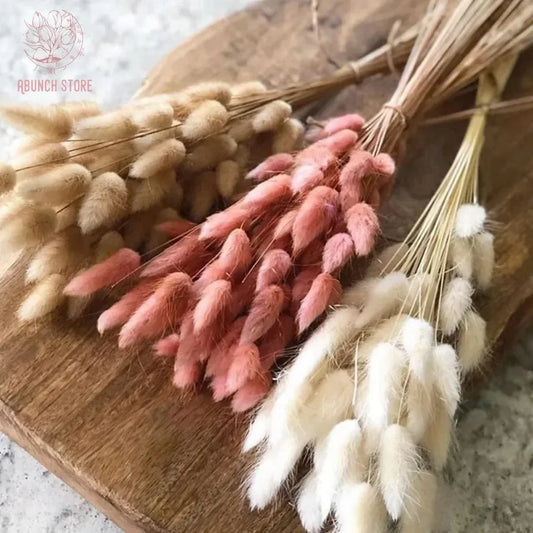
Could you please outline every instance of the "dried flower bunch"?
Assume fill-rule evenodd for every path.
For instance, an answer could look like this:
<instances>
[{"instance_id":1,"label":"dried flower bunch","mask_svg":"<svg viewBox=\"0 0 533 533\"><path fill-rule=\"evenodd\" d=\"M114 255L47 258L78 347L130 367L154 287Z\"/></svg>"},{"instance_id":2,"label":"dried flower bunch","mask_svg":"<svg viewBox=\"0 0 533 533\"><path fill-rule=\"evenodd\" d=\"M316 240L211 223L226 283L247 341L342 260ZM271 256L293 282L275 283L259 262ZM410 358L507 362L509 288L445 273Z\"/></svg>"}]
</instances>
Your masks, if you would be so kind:
<instances>
[{"instance_id":1,"label":"dried flower bunch","mask_svg":"<svg viewBox=\"0 0 533 533\"><path fill-rule=\"evenodd\" d=\"M215 82L198 84L180 92L135 100L118 110L102 114L95 103L73 102L58 106L43 107L22 105L2 106L3 117L27 134L12 165L0 164L0 241L10 257L6 262L13 263L25 249L34 254L27 271L27 282L37 284L18 314L22 320L40 318L63 302L63 289L74 274L109 257L124 247L150 254L160 250L170 234L178 234L193 226L179 216L179 211L197 223L220 205L231 203L235 195L249 188L252 181L243 180L252 162L271 153L290 153L301 146L303 125L291 115L291 105L300 106L342 87L388 68L386 59L391 56L399 63L404 61L417 32L412 28L391 45L387 44L325 79L280 90L267 90L261 82L249 82L230 87L227 83ZM76 318L86 308L89 298L68 298L69 317Z\"/></svg>"},{"instance_id":2,"label":"dried flower bunch","mask_svg":"<svg viewBox=\"0 0 533 533\"><path fill-rule=\"evenodd\" d=\"M493 235L486 230L486 211L477 203L478 169L487 111L482 106L471 120L463 142L451 169L404 242L385 249L370 265L366 278L344 292L343 303L306 342L303 348L256 415L243 446L246 452L266 440L261 456L251 475L249 493L252 506L262 508L271 501L307 447L312 448L312 467L299 489L297 508L304 528L310 532L319 531L331 512L334 516L337 532L386 532L388 518L398 522L401 532L431 532L438 474L447 460L455 411L460 398L462 376L480 365L485 353L485 322L473 309L474 288L485 290L489 288L494 264ZM513 54L481 77L476 104L484 106L499 98L516 59Z\"/></svg>"},{"instance_id":3,"label":"dried flower bunch","mask_svg":"<svg viewBox=\"0 0 533 533\"><path fill-rule=\"evenodd\" d=\"M210 379L214 397L217 401L234 393L232 407L238 411L251 407L267 393L271 384L270 370L277 357L295 336L303 332L333 303L338 301L341 291L338 275L345 264L354 257L367 255L372 249L379 229L375 209L380 203L380 192L387 187L394 171L394 162L387 154L372 155L358 147L358 133L364 122L357 114L331 119L322 132L323 138L294 155L284 153L271 156L248 174L260 183L235 204L221 212L213 215L141 268L139 284L99 317L98 327L101 332L120 325L119 346L128 347L147 339L171 333L157 343L157 351L175 357L174 382L179 387L193 385L205 373ZM138 269L141 259L130 250L124 249L77 277L64 290L71 296L84 297L127 276Z\"/></svg>"}]
</instances>

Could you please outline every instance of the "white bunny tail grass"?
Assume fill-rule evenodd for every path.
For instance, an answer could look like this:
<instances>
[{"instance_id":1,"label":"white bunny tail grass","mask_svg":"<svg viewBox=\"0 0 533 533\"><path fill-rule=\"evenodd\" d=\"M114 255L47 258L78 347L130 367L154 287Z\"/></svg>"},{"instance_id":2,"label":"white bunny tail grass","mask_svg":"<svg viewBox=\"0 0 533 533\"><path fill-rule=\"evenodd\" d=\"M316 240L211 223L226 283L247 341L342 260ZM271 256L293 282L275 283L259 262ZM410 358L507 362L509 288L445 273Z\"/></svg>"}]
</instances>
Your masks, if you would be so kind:
<instances>
[{"instance_id":1,"label":"white bunny tail grass","mask_svg":"<svg viewBox=\"0 0 533 533\"><path fill-rule=\"evenodd\" d=\"M368 482L359 483L354 481L349 481L342 484L335 502L335 516L337 525L336 532L341 533L386 533L387 529L387 520L386 509L381 496L376 488Z\"/></svg>"},{"instance_id":2,"label":"white bunny tail grass","mask_svg":"<svg viewBox=\"0 0 533 533\"><path fill-rule=\"evenodd\" d=\"M427 471L421 471L414 476L409 496L406 500L405 511L402 515L400 521L400 531L403 533L431 533L433 527L434 517L434 511L436 500L438 485L436 476L432 473Z\"/></svg>"},{"instance_id":3,"label":"white bunny tail grass","mask_svg":"<svg viewBox=\"0 0 533 533\"><path fill-rule=\"evenodd\" d=\"M271 502L284 482L290 474L292 470L299 458L305 446L305 442L290 439L283 442L283 446L268 447L253 470L249 480L248 497L252 509L262 509Z\"/></svg>"},{"instance_id":4,"label":"white bunny tail grass","mask_svg":"<svg viewBox=\"0 0 533 533\"><path fill-rule=\"evenodd\" d=\"M71 227L54 236L38 250L28 265L26 272L26 283L32 283L43 279L54 273L68 274L72 274L79 269L79 265L89 256L89 246L77 227Z\"/></svg>"},{"instance_id":5,"label":"white bunny tail grass","mask_svg":"<svg viewBox=\"0 0 533 533\"><path fill-rule=\"evenodd\" d=\"M254 417L252 422L250 425L243 444L242 449L243 452L247 452L251 450L261 443L268 435L271 421L271 415L274 402L274 395L270 394L267 398L261 405Z\"/></svg>"},{"instance_id":6,"label":"white bunny tail grass","mask_svg":"<svg viewBox=\"0 0 533 533\"><path fill-rule=\"evenodd\" d=\"M457 408L461 394L461 387L459 363L456 352L450 344L441 344L434 348L434 367L435 383L438 395L444 404L450 417L453 417Z\"/></svg>"},{"instance_id":7,"label":"white bunny tail grass","mask_svg":"<svg viewBox=\"0 0 533 533\"><path fill-rule=\"evenodd\" d=\"M421 319L409 318L404 322L401 332L401 342L409 358L409 369L411 376L415 377L421 384L430 387L433 381L433 362L434 328L427 322Z\"/></svg>"},{"instance_id":8,"label":"white bunny tail grass","mask_svg":"<svg viewBox=\"0 0 533 533\"><path fill-rule=\"evenodd\" d=\"M458 352L459 362L462 370L467 373L479 367L482 363L487 349L486 342L486 323L484 319L474 311L470 310L466 314L460 328L458 340Z\"/></svg>"},{"instance_id":9,"label":"white bunny tail grass","mask_svg":"<svg viewBox=\"0 0 533 533\"><path fill-rule=\"evenodd\" d=\"M251 81L247 82L244 82L231 87L231 99L236 100L265 93L267 90L266 86L260 81Z\"/></svg>"},{"instance_id":10,"label":"white bunny tail grass","mask_svg":"<svg viewBox=\"0 0 533 533\"><path fill-rule=\"evenodd\" d=\"M56 228L57 221L55 211L49 207L35 204L31 202L22 202L13 213L2 221L2 225L0 229L0 240L3 250L8 251L12 251L24 249L42 243L53 233Z\"/></svg>"},{"instance_id":11,"label":"white bunny tail grass","mask_svg":"<svg viewBox=\"0 0 533 533\"><path fill-rule=\"evenodd\" d=\"M321 519L323 523L329 514L338 488L343 481L352 480L362 481L366 473L368 460L364 453L362 443L362 433L358 421L353 419L343 421L336 424L325 439L323 456L317 471L317 493Z\"/></svg>"},{"instance_id":12,"label":"white bunny tail grass","mask_svg":"<svg viewBox=\"0 0 533 533\"><path fill-rule=\"evenodd\" d=\"M61 105L69 114L75 121L92 116L100 114L101 112L100 108L96 102L88 100L79 100L75 101L71 101L62 103Z\"/></svg>"},{"instance_id":13,"label":"white bunny tail grass","mask_svg":"<svg viewBox=\"0 0 533 533\"><path fill-rule=\"evenodd\" d=\"M39 146L31 150L18 154L13 162L13 166L18 169L20 169L36 165L41 165L49 163L59 163L65 160L68 156L68 150L62 143L44 143ZM19 170L17 177L19 178L24 177L25 173Z\"/></svg>"},{"instance_id":14,"label":"white bunny tail grass","mask_svg":"<svg viewBox=\"0 0 533 533\"><path fill-rule=\"evenodd\" d=\"M118 174L111 172L106 172L98 176L91 181L87 192L81 202L78 217L78 223L81 229L84 234L90 233L99 228L104 227L110 227L120 220L127 214L128 206L128 190L125 182Z\"/></svg>"},{"instance_id":15,"label":"white bunny tail grass","mask_svg":"<svg viewBox=\"0 0 533 533\"><path fill-rule=\"evenodd\" d=\"M216 168L216 185L218 192L223 199L228 200L232 197L241 178L241 170L238 163L233 160L226 160L219 163Z\"/></svg>"},{"instance_id":16,"label":"white bunny tail grass","mask_svg":"<svg viewBox=\"0 0 533 533\"><path fill-rule=\"evenodd\" d=\"M418 470L418 456L416 446L408 430L401 425L393 424L386 429L383 435L380 453L378 457L380 486L387 510L395 521L399 518L405 506L405 500L411 486L413 478Z\"/></svg>"},{"instance_id":17,"label":"white bunny tail grass","mask_svg":"<svg viewBox=\"0 0 533 533\"><path fill-rule=\"evenodd\" d=\"M253 128L256 133L261 133L275 130L280 127L287 118L291 116L292 110L291 106L287 102L280 100L276 100L267 104L260 109L252 119L252 124Z\"/></svg>"},{"instance_id":18,"label":"white bunny tail grass","mask_svg":"<svg viewBox=\"0 0 533 533\"><path fill-rule=\"evenodd\" d=\"M310 533L318 533L322 526L323 522L318 493L318 477L316 472L312 471L303 480L297 501L297 511L302 525L305 530Z\"/></svg>"},{"instance_id":19,"label":"white bunny tail grass","mask_svg":"<svg viewBox=\"0 0 533 533\"><path fill-rule=\"evenodd\" d=\"M382 278L377 278L377 282L369 287L361 313L356 322L359 327L366 326L383 318L386 318L399 311L402 304L407 295L408 289L408 282L405 274L398 272L393 272Z\"/></svg>"},{"instance_id":20,"label":"white bunny tail grass","mask_svg":"<svg viewBox=\"0 0 533 533\"><path fill-rule=\"evenodd\" d=\"M486 218L486 212L484 208L477 204L463 204L458 208L456 216L454 232L456 237L463 238L469 238L482 231Z\"/></svg>"},{"instance_id":21,"label":"white bunny tail grass","mask_svg":"<svg viewBox=\"0 0 533 533\"><path fill-rule=\"evenodd\" d=\"M174 116L174 111L171 105L163 101L158 102L154 102L143 105L136 109L133 115L133 119L140 128L157 129L167 128L172 125Z\"/></svg>"},{"instance_id":22,"label":"white bunny tail grass","mask_svg":"<svg viewBox=\"0 0 533 533\"><path fill-rule=\"evenodd\" d=\"M52 274L39 282L22 303L18 310L17 315L21 321L28 321L40 318L49 313L59 306L64 300L63 290L67 282L66 278L60 274Z\"/></svg>"},{"instance_id":23,"label":"white bunny tail grass","mask_svg":"<svg viewBox=\"0 0 533 533\"><path fill-rule=\"evenodd\" d=\"M448 413L447 406L441 401L437 401L434 410L432 419L421 442L421 446L426 449L431 460L433 467L438 471L442 470L447 460L451 439L453 424L453 420Z\"/></svg>"},{"instance_id":24,"label":"white bunny tail grass","mask_svg":"<svg viewBox=\"0 0 533 533\"><path fill-rule=\"evenodd\" d=\"M303 140L304 126L298 119L289 118L275 131L272 143L272 149L273 153L290 153L300 148Z\"/></svg>"},{"instance_id":25,"label":"white bunny tail grass","mask_svg":"<svg viewBox=\"0 0 533 533\"><path fill-rule=\"evenodd\" d=\"M473 238L473 262L474 274L477 286L482 290L486 290L490 287L492 280L495 262L494 241L494 236L488 232L482 232L477 234Z\"/></svg>"},{"instance_id":26,"label":"white bunny tail grass","mask_svg":"<svg viewBox=\"0 0 533 533\"><path fill-rule=\"evenodd\" d=\"M470 308L472 304L472 299L473 289L469 281L460 277L457 277L448 282L444 289L441 301L439 321L440 328L445 335L450 335L456 330L465 314Z\"/></svg>"},{"instance_id":27,"label":"white bunny tail grass","mask_svg":"<svg viewBox=\"0 0 533 533\"><path fill-rule=\"evenodd\" d=\"M205 100L215 100L224 105L228 104L232 96L232 91L231 87L228 83L217 81L206 81L187 87L182 93L193 102Z\"/></svg>"},{"instance_id":28,"label":"white bunny tail grass","mask_svg":"<svg viewBox=\"0 0 533 533\"><path fill-rule=\"evenodd\" d=\"M168 169L157 174L148 179L142 180L130 180L128 185L130 192L130 209L131 213L135 213L145 211L159 204L165 196L175 185L175 171L172 169Z\"/></svg>"},{"instance_id":29,"label":"white bunny tail grass","mask_svg":"<svg viewBox=\"0 0 533 533\"><path fill-rule=\"evenodd\" d=\"M217 199L217 176L215 172L209 171L204 171L197 175L192 183L188 184L187 191L187 195L190 199L190 203L188 213L190 219L195 222L200 222L205 219L207 215L211 212Z\"/></svg>"},{"instance_id":30,"label":"white bunny tail grass","mask_svg":"<svg viewBox=\"0 0 533 533\"><path fill-rule=\"evenodd\" d=\"M218 100L207 100L196 107L189 115L184 123L181 127L181 135L187 142L196 142L208 136L222 131L229 119L229 114L226 108Z\"/></svg>"},{"instance_id":31,"label":"white bunny tail grass","mask_svg":"<svg viewBox=\"0 0 533 533\"><path fill-rule=\"evenodd\" d=\"M14 168L10 165L0 162L0 196L12 190L15 184L16 178L16 174Z\"/></svg>"},{"instance_id":32,"label":"white bunny tail grass","mask_svg":"<svg viewBox=\"0 0 533 533\"><path fill-rule=\"evenodd\" d=\"M76 199L85 193L89 187L91 180L91 173L84 167L78 164L67 164L53 169L38 177L21 181L15 186L15 192L20 196L27 199L37 201L46 205L61 206L70 202Z\"/></svg>"},{"instance_id":33,"label":"white bunny tail grass","mask_svg":"<svg viewBox=\"0 0 533 533\"><path fill-rule=\"evenodd\" d=\"M107 140L113 140L127 138L137 133L139 127L136 123L131 114L124 110L118 110L99 115L85 118L76 123L75 128L75 132L78 137L82 139Z\"/></svg>"},{"instance_id":34,"label":"white bunny tail grass","mask_svg":"<svg viewBox=\"0 0 533 533\"><path fill-rule=\"evenodd\" d=\"M373 349L368 359L367 374L367 386L363 416L366 437L372 441L371 448L376 450L382 434L389 424L393 423L398 415L407 365L406 355L401 349L389 343L379 343Z\"/></svg>"},{"instance_id":35,"label":"white bunny tail grass","mask_svg":"<svg viewBox=\"0 0 533 533\"><path fill-rule=\"evenodd\" d=\"M473 262L474 262L472 245L468 239L453 237L450 244L450 253L449 251L451 265L457 275L468 280L472 278L473 268Z\"/></svg>"},{"instance_id":36,"label":"white bunny tail grass","mask_svg":"<svg viewBox=\"0 0 533 533\"><path fill-rule=\"evenodd\" d=\"M175 139L167 139L151 147L136 160L132 165L129 173L130 177L137 178L149 178L165 170L174 168L184 159L186 151L185 147L182 142Z\"/></svg>"},{"instance_id":37,"label":"white bunny tail grass","mask_svg":"<svg viewBox=\"0 0 533 533\"><path fill-rule=\"evenodd\" d=\"M193 148L186 156L181 166L184 171L192 173L204 171L216 166L220 162L230 158L234 155L237 148L237 143L233 138L226 134L222 134L212 136L197 144Z\"/></svg>"},{"instance_id":38,"label":"white bunny tail grass","mask_svg":"<svg viewBox=\"0 0 533 533\"><path fill-rule=\"evenodd\" d=\"M52 140L61 140L66 139L72 134L73 120L68 110L61 106L43 106L23 104L0 105L0 113L3 119L17 128L25 132Z\"/></svg>"},{"instance_id":39,"label":"white bunny tail grass","mask_svg":"<svg viewBox=\"0 0 533 533\"><path fill-rule=\"evenodd\" d=\"M95 247L95 263L101 262L106 259L125 246L124 240L122 236L119 232L115 231L109 231L102 236L97 243Z\"/></svg>"}]
</instances>

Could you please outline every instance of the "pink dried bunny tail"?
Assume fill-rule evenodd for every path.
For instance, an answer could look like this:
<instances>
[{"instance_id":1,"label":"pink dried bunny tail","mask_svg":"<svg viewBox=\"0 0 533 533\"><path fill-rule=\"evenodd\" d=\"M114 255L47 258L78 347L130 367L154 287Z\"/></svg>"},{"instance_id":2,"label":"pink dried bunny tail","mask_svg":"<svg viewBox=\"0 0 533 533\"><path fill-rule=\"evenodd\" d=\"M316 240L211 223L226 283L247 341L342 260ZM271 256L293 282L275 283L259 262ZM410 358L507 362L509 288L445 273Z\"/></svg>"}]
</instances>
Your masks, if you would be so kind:
<instances>
[{"instance_id":1,"label":"pink dried bunny tail","mask_svg":"<svg viewBox=\"0 0 533 533\"><path fill-rule=\"evenodd\" d=\"M240 202L241 206L248 210L251 215L261 212L266 211L268 207L274 204L282 204L290 199L292 195L291 184L291 176L284 174L280 174L258 185L247 194Z\"/></svg>"},{"instance_id":2,"label":"pink dried bunny tail","mask_svg":"<svg viewBox=\"0 0 533 533\"><path fill-rule=\"evenodd\" d=\"M364 123L364 119L359 115L354 113L352 114L348 114L337 117L332 118L328 120L321 133L321 138L327 136L331 135L345 129L352 130L357 132L361 129Z\"/></svg>"},{"instance_id":3,"label":"pink dried bunny tail","mask_svg":"<svg viewBox=\"0 0 533 533\"><path fill-rule=\"evenodd\" d=\"M259 181L263 181L270 178L275 175L285 172L290 169L294 162L293 156L287 153L279 153L270 156L248 173L246 177L249 179L253 179Z\"/></svg>"},{"instance_id":4,"label":"pink dried bunny tail","mask_svg":"<svg viewBox=\"0 0 533 533\"><path fill-rule=\"evenodd\" d=\"M203 292L200 300L197 304L194 310L194 333L198 334L207 329L213 326L214 322L221 318L231 302L231 297L232 287L230 281L221 279L213 282L206 287Z\"/></svg>"},{"instance_id":5,"label":"pink dried bunny tail","mask_svg":"<svg viewBox=\"0 0 533 533\"><path fill-rule=\"evenodd\" d=\"M293 317L286 314L282 314L277 321L265 335L258 346L259 348L261 365L264 370L269 370L280 355L295 336L296 331Z\"/></svg>"},{"instance_id":6,"label":"pink dried bunny tail","mask_svg":"<svg viewBox=\"0 0 533 533\"><path fill-rule=\"evenodd\" d=\"M364 256L368 255L374 246L379 229L379 221L376 213L370 205L364 202L360 202L352 207L346 212L345 217L348 229L354 243L355 251L358 256Z\"/></svg>"},{"instance_id":7,"label":"pink dried bunny tail","mask_svg":"<svg viewBox=\"0 0 533 533\"><path fill-rule=\"evenodd\" d=\"M172 220L163 222L157 225L156 228L159 231L166 234L170 237L178 237L184 235L197 225L185 219L179 219L177 220Z\"/></svg>"},{"instance_id":8,"label":"pink dried bunny tail","mask_svg":"<svg viewBox=\"0 0 533 533\"><path fill-rule=\"evenodd\" d=\"M240 317L239 319L235 320L227 332L213 352L207 363L206 370L206 376L210 377L217 376L225 376L231 363L232 355L230 348L238 343L246 317Z\"/></svg>"},{"instance_id":9,"label":"pink dried bunny tail","mask_svg":"<svg viewBox=\"0 0 533 533\"><path fill-rule=\"evenodd\" d=\"M117 283L133 273L140 265L140 255L136 252L128 248L122 248L107 259L89 268L74 278L64 289L64 293L69 296L88 296L101 289Z\"/></svg>"},{"instance_id":10,"label":"pink dried bunny tail","mask_svg":"<svg viewBox=\"0 0 533 533\"><path fill-rule=\"evenodd\" d=\"M119 337L119 348L125 348L131 346L142 339L155 337L170 327L176 325L187 309L191 295L192 281L186 273L177 272L166 276L150 297L145 300L121 329Z\"/></svg>"},{"instance_id":11,"label":"pink dried bunny tail","mask_svg":"<svg viewBox=\"0 0 533 533\"><path fill-rule=\"evenodd\" d=\"M190 275L194 275L199 267L205 260L208 255L204 244L200 241L196 232L187 236L170 246L146 265L141 274L142 277L162 276L182 269Z\"/></svg>"},{"instance_id":12,"label":"pink dried bunny tail","mask_svg":"<svg viewBox=\"0 0 533 533\"><path fill-rule=\"evenodd\" d=\"M158 282L157 280L145 280L124 295L121 299L100 315L97 322L97 328L100 334L115 327L123 325L130 317L133 313L154 291Z\"/></svg>"},{"instance_id":13,"label":"pink dried bunny tail","mask_svg":"<svg viewBox=\"0 0 533 533\"><path fill-rule=\"evenodd\" d=\"M252 254L250 246L250 241L245 231L241 229L235 229L230 234L223 245L220 253L219 262L222 268L229 274L234 276L238 276L248 269L252 261Z\"/></svg>"},{"instance_id":14,"label":"pink dried bunny tail","mask_svg":"<svg viewBox=\"0 0 533 533\"><path fill-rule=\"evenodd\" d=\"M214 214L207 218L205 222L201 226L200 235L200 239L204 240L211 239L224 239L234 230L238 228L245 228L251 222L250 217L250 213L238 203L223 211Z\"/></svg>"},{"instance_id":15,"label":"pink dried bunny tail","mask_svg":"<svg viewBox=\"0 0 533 533\"><path fill-rule=\"evenodd\" d=\"M285 300L285 294L282 288L276 285L270 285L256 295L251 305L250 310L243 328L240 340L241 344L252 344L271 328L282 311Z\"/></svg>"},{"instance_id":16,"label":"pink dried bunny tail","mask_svg":"<svg viewBox=\"0 0 533 533\"><path fill-rule=\"evenodd\" d=\"M322 261L322 268L323 272L332 274L342 269L353 256L355 251L354 244L351 236L346 233L337 233L330 238L326 243L323 250Z\"/></svg>"},{"instance_id":17,"label":"pink dried bunny tail","mask_svg":"<svg viewBox=\"0 0 533 533\"><path fill-rule=\"evenodd\" d=\"M174 366L173 385L179 388L184 388L192 386L200 380L202 372L202 368L201 364L195 361L183 361L176 359Z\"/></svg>"},{"instance_id":18,"label":"pink dried bunny tail","mask_svg":"<svg viewBox=\"0 0 533 533\"><path fill-rule=\"evenodd\" d=\"M338 207L338 192L329 187L324 186L320 186L313 189L307 196L299 210L293 225L292 231L293 247L293 254L297 255L317 237L327 231L334 223L336 219Z\"/></svg>"},{"instance_id":19,"label":"pink dried bunny tail","mask_svg":"<svg viewBox=\"0 0 533 533\"><path fill-rule=\"evenodd\" d=\"M278 222L275 227L273 234L273 239L276 240L281 239L290 235L291 234L294 222L298 213L298 209L292 209L283 215Z\"/></svg>"},{"instance_id":20,"label":"pink dried bunny tail","mask_svg":"<svg viewBox=\"0 0 533 533\"><path fill-rule=\"evenodd\" d=\"M292 261L290 256L284 249L273 249L267 252L266 252L258 272L256 284L256 291L260 292L269 285L276 285L280 283L284 280L292 266Z\"/></svg>"},{"instance_id":21,"label":"pink dried bunny tail","mask_svg":"<svg viewBox=\"0 0 533 533\"><path fill-rule=\"evenodd\" d=\"M296 276L293 284L291 297L293 310L295 311L298 309L301 302L310 289L314 279L321 273L321 265L312 265L304 269Z\"/></svg>"},{"instance_id":22,"label":"pink dried bunny tail","mask_svg":"<svg viewBox=\"0 0 533 533\"><path fill-rule=\"evenodd\" d=\"M174 333L173 333L156 342L154 346L155 351L156 355L164 357L171 357L175 356L178 350L179 344L179 335Z\"/></svg>"},{"instance_id":23,"label":"pink dried bunny tail","mask_svg":"<svg viewBox=\"0 0 533 533\"><path fill-rule=\"evenodd\" d=\"M304 193L319 185L324 184L324 174L320 169L313 165L309 164L302 164L295 168L292 175L292 183L291 187L294 192Z\"/></svg>"},{"instance_id":24,"label":"pink dried bunny tail","mask_svg":"<svg viewBox=\"0 0 533 533\"><path fill-rule=\"evenodd\" d=\"M268 393L272 385L270 375L259 374L242 385L233 396L231 405L233 411L237 413L247 411L259 403Z\"/></svg>"},{"instance_id":25,"label":"pink dried bunny tail","mask_svg":"<svg viewBox=\"0 0 533 533\"><path fill-rule=\"evenodd\" d=\"M227 394L232 394L242 386L260 372L261 368L259 356L259 351L256 345L252 344L242 344L234 349L232 356L232 361L228 370L226 378L226 390Z\"/></svg>"},{"instance_id":26,"label":"pink dried bunny tail","mask_svg":"<svg viewBox=\"0 0 533 533\"><path fill-rule=\"evenodd\" d=\"M321 273L313 282L309 291L302 301L297 315L298 335L304 331L326 310L328 306L338 302L342 293L342 289L339 281L327 273Z\"/></svg>"}]
</instances>

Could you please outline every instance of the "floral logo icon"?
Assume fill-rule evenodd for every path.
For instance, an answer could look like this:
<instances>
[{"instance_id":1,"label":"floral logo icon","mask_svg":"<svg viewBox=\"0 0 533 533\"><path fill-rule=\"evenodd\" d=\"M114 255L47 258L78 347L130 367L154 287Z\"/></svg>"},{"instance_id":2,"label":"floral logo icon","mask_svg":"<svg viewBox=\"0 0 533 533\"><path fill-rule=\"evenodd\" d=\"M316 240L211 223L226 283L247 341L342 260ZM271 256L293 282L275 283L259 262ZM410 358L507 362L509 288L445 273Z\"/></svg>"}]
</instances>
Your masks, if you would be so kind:
<instances>
[{"instance_id":1,"label":"floral logo icon","mask_svg":"<svg viewBox=\"0 0 533 533\"><path fill-rule=\"evenodd\" d=\"M27 29L25 36L25 54L35 65L55 73L56 70L63 69L71 63L82 53L83 39L83 31L77 19L70 13L64 10L53 10L48 13L48 17L43 16L39 11L35 12L31 23L25 22Z\"/></svg>"}]
</instances>

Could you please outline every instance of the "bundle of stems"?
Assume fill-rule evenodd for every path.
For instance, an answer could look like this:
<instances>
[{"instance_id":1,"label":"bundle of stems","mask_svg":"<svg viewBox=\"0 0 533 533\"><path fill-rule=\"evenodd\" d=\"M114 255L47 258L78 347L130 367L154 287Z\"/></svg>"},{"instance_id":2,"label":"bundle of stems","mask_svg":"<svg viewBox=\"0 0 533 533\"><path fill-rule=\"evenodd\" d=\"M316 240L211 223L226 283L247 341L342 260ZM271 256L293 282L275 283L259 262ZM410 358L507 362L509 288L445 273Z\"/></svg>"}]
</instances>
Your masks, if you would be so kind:
<instances>
[{"instance_id":1,"label":"bundle of stems","mask_svg":"<svg viewBox=\"0 0 533 533\"><path fill-rule=\"evenodd\" d=\"M511 53L480 77L476 102L479 108L471 119L463 141L448 173L403 243L385 249L370 265L366 278L345 291L342 304L309 339L258 412L243 446L246 451L266 441L250 480L249 496L252 506L262 508L274 497L307 447L312 449L313 464L299 491L297 507L303 526L309 531L319 531L330 513L334 514L337 532L386 532L387 517L398 522L401 532L431 532L438 476L447 459L455 412L460 398L461 376L481 365L485 351L485 322L473 309L474 288L489 289L494 263L493 236L486 229L486 212L477 202L479 162L487 116L487 105L499 99L517 57Z\"/></svg>"},{"instance_id":2,"label":"bundle of stems","mask_svg":"<svg viewBox=\"0 0 533 533\"><path fill-rule=\"evenodd\" d=\"M490 31L510 17L504 0L492 3L490 8L481 0L459 0L454 10L446 11L443 2L432 3L399 84L390 102L366 125L356 113L330 120L321 133L323 138L296 154L277 154L265 160L248 175L262 183L229 208L208 218L181 238L177 229L175 243L141 269L137 286L99 318L99 331L122 325L118 345L126 347L170 333L157 344L157 351L175 357L174 384L183 387L197 382L205 375L210 378L216 400L232 395L234 410L248 409L269 391L271 369L284 347L316 321L340 296L339 273L348 262L371 253L380 230L376 211L393 184L394 160L380 149L396 151L408 124L455 71L489 33L493 38L478 51L476 66L488 67L499 49L507 51L510 42L516 43L516 33L523 35L525 23L512 25L514 33ZM68 295L83 297L139 273L140 257L125 248L72 281L64 290ZM527 2L514 2L512 21L522 21L528 9ZM465 71L460 83L466 85L475 80Z\"/></svg>"},{"instance_id":3,"label":"bundle of stems","mask_svg":"<svg viewBox=\"0 0 533 533\"><path fill-rule=\"evenodd\" d=\"M253 182L244 178L255 162L272 153L287 154L301 147L304 126L291 115L292 110L352 83L388 69L391 63L403 64L417 32L414 27L400 37L335 73L320 80L278 90L267 90L261 82L248 82L233 86L219 82L201 83L179 92L134 100L117 110L102 114L94 102L72 102L57 106L5 105L0 110L5 119L27 133L12 165L0 164L0 242L13 263L25 249L34 255L27 269L27 283L37 283L18 314L23 321L38 318L62 304L64 287L75 274L109 257L124 246L150 255L160 250L169 237L160 224L180 233L192 226L181 215L198 223L214 210L233 202L235 196L247 190ZM82 314L91 298L68 298L68 315L74 319Z\"/></svg>"}]
</instances>

